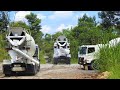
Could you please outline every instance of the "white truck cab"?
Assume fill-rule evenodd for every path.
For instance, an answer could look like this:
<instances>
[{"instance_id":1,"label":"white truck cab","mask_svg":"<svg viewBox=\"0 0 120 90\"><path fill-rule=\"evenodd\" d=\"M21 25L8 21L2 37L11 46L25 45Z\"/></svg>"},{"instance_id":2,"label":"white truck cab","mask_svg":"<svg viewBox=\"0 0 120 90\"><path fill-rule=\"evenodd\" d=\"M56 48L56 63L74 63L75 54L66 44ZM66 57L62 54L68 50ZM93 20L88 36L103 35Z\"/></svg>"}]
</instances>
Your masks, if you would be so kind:
<instances>
[{"instance_id":1,"label":"white truck cab","mask_svg":"<svg viewBox=\"0 0 120 90\"><path fill-rule=\"evenodd\" d=\"M78 54L78 64L83 65L85 69L85 66L89 67L87 68L89 69L93 69L93 65L92 65L95 59L97 59L97 58L95 54L97 53L100 48L101 43L100 45L99 43L98 45L83 45L79 47Z\"/></svg>"}]
</instances>

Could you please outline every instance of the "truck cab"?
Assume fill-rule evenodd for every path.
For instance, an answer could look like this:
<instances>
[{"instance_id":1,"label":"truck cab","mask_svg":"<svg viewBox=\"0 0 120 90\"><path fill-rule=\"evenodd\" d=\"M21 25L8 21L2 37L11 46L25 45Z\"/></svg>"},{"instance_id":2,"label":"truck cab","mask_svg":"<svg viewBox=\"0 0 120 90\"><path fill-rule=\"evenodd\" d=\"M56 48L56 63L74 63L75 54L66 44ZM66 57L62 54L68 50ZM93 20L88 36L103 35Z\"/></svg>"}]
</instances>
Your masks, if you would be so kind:
<instances>
[{"instance_id":1,"label":"truck cab","mask_svg":"<svg viewBox=\"0 0 120 90\"><path fill-rule=\"evenodd\" d=\"M79 47L78 54L78 64L83 65L84 68L84 70L86 65L88 68L89 69L93 69L94 68L93 65L94 60L97 59L96 55L94 55L98 52L99 48L99 45L83 45Z\"/></svg>"}]
</instances>

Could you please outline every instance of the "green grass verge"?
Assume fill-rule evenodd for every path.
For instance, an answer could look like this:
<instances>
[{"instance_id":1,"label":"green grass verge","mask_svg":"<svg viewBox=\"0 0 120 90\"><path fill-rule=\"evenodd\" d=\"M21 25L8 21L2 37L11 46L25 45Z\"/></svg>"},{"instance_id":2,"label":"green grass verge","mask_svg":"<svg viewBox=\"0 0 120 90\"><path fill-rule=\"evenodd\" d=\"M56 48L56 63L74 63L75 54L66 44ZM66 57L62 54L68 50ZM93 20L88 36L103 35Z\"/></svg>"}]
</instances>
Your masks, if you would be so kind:
<instances>
[{"instance_id":1,"label":"green grass verge","mask_svg":"<svg viewBox=\"0 0 120 90\"><path fill-rule=\"evenodd\" d=\"M99 54L99 58L100 59L96 60L95 64L96 62L98 66L100 71L107 71L111 73L109 77L109 79L120 79L120 45L118 45L116 46L111 48L107 47L101 49Z\"/></svg>"}]
</instances>

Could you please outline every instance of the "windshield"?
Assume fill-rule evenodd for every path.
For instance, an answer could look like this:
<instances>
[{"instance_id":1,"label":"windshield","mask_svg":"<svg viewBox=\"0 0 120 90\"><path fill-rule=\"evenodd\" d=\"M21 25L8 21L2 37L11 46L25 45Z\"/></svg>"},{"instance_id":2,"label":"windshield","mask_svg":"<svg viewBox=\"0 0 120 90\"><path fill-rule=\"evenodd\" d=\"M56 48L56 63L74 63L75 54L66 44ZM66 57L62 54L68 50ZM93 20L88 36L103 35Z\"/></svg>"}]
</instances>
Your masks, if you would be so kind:
<instances>
[{"instance_id":1,"label":"windshield","mask_svg":"<svg viewBox=\"0 0 120 90\"><path fill-rule=\"evenodd\" d=\"M81 47L80 50L80 54L86 54L87 47Z\"/></svg>"}]
</instances>

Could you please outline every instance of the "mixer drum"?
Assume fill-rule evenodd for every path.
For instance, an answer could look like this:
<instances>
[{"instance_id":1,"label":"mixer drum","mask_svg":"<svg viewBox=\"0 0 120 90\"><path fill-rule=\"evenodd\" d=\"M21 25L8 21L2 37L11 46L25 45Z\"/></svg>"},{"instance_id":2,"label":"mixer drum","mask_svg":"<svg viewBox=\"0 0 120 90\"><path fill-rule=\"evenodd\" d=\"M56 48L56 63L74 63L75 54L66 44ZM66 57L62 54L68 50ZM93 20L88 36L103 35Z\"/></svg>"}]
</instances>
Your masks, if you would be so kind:
<instances>
[{"instance_id":1,"label":"mixer drum","mask_svg":"<svg viewBox=\"0 0 120 90\"><path fill-rule=\"evenodd\" d=\"M33 40L33 36L32 38L29 34L26 33L26 38L27 42L26 43L28 47L30 47L30 50L29 48L27 54L30 56L33 56L35 53L36 48L34 38Z\"/></svg>"},{"instance_id":2,"label":"mixer drum","mask_svg":"<svg viewBox=\"0 0 120 90\"><path fill-rule=\"evenodd\" d=\"M30 49L27 49L27 52L26 54L27 54L32 57L35 53L36 48L34 39L33 38L33 37L28 34L27 31L20 27L13 27L9 29L9 35L7 36L8 40L11 44L11 45L16 46L23 47L27 47ZM22 50L24 52L26 52L26 51ZM26 44L23 44L24 43ZM24 45L26 46L23 46Z\"/></svg>"}]
</instances>

